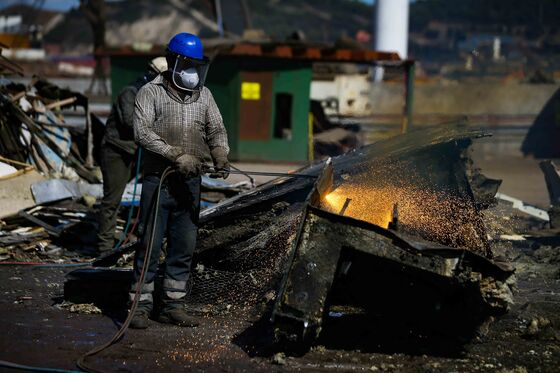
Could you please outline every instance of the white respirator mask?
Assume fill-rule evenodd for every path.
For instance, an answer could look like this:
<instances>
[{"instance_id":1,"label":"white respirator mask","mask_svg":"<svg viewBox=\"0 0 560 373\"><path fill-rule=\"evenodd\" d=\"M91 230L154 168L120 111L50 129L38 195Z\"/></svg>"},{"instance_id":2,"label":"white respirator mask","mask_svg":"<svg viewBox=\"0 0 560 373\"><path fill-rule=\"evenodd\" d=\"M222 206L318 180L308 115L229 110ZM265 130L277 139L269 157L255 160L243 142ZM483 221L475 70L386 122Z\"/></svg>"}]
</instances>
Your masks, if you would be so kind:
<instances>
[{"instance_id":1,"label":"white respirator mask","mask_svg":"<svg viewBox=\"0 0 560 373\"><path fill-rule=\"evenodd\" d=\"M197 86L199 82L199 78L197 70L193 67L190 68L179 72L179 76L181 80L182 86L189 89L193 89Z\"/></svg>"},{"instance_id":2,"label":"white respirator mask","mask_svg":"<svg viewBox=\"0 0 560 373\"><path fill-rule=\"evenodd\" d=\"M177 58L173 69L172 76L173 82L177 88L187 91L199 91L202 89L208 68L208 63L198 63L194 64L189 60L181 58Z\"/></svg>"}]
</instances>

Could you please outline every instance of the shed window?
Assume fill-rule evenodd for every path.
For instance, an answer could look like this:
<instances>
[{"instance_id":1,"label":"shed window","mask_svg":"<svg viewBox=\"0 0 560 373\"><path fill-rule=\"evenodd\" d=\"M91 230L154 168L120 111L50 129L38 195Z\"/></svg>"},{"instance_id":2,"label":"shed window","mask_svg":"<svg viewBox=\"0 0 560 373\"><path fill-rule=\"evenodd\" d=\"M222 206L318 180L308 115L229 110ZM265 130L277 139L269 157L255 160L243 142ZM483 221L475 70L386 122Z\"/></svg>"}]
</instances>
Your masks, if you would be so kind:
<instances>
[{"instance_id":1,"label":"shed window","mask_svg":"<svg viewBox=\"0 0 560 373\"><path fill-rule=\"evenodd\" d=\"M288 93L277 93L275 97L275 115L273 136L275 138L291 140L292 138L292 113L293 95Z\"/></svg>"}]
</instances>

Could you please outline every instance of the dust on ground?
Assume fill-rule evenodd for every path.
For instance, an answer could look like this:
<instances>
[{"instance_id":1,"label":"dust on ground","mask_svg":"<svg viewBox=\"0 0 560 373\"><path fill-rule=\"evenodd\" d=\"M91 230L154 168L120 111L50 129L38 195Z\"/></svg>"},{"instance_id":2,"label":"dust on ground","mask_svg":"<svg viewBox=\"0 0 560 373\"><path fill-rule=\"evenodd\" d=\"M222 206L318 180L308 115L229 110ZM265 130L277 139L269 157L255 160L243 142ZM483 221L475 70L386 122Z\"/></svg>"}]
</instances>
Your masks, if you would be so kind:
<instances>
[{"instance_id":1,"label":"dust on ground","mask_svg":"<svg viewBox=\"0 0 560 373\"><path fill-rule=\"evenodd\" d=\"M501 259L511 261L517 269L518 287L514 305L509 313L482 327L475 339L462 344L436 339L424 340L419 336L377 339L375 328L363 324L344 333L337 317L329 318L323 337L310 350L301 356L281 353L271 345L272 332L263 320L257 321L239 313L197 317L202 324L197 328L180 328L151 322L147 331L130 330L119 344L87 360L94 367L106 371L202 370L251 371L334 371L463 372L556 372L560 362L560 244L541 244L534 241L511 241L495 239L491 246ZM0 272L0 282L3 294L0 303L5 328L0 339L0 359L31 365L71 369L81 354L108 340L116 330L125 314L106 312L102 315L70 312L53 306L62 301L62 286L66 269L5 266ZM510 225L510 220L501 223L488 230L496 237ZM393 326L385 325L385 336L389 332Z\"/></svg>"}]
</instances>

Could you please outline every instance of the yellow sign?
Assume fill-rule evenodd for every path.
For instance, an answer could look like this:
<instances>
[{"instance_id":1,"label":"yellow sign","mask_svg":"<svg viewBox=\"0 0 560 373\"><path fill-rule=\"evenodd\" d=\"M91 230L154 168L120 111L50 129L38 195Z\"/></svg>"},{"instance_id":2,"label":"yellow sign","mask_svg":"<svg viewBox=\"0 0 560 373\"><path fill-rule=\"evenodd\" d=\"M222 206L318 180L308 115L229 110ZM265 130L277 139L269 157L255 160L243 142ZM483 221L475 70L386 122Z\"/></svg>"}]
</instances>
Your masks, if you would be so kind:
<instances>
[{"instance_id":1,"label":"yellow sign","mask_svg":"<svg viewBox=\"0 0 560 373\"><path fill-rule=\"evenodd\" d=\"M241 96L243 100L260 100L260 83L256 82L242 82L241 87Z\"/></svg>"}]
</instances>

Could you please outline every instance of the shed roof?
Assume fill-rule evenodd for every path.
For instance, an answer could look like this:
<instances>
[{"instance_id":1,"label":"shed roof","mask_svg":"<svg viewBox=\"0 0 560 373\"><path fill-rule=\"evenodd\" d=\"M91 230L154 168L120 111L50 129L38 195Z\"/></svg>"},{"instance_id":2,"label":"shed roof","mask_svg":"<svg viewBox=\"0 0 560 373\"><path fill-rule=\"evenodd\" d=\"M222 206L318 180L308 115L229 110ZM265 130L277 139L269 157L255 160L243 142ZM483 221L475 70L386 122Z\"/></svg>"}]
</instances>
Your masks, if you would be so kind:
<instances>
[{"instance_id":1,"label":"shed roof","mask_svg":"<svg viewBox=\"0 0 560 373\"><path fill-rule=\"evenodd\" d=\"M282 59L303 60L313 62L348 62L352 63L393 62L402 62L397 52L386 52L364 49L339 48L333 46L299 43L280 43L268 42L264 43L250 42L229 42L209 40L204 42L206 54L213 57L220 56L229 56ZM147 45L133 45L114 48L109 47L102 50L98 50L96 54L102 56L153 56L165 54L165 46Z\"/></svg>"}]
</instances>

